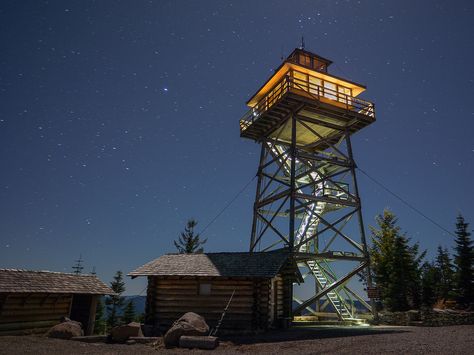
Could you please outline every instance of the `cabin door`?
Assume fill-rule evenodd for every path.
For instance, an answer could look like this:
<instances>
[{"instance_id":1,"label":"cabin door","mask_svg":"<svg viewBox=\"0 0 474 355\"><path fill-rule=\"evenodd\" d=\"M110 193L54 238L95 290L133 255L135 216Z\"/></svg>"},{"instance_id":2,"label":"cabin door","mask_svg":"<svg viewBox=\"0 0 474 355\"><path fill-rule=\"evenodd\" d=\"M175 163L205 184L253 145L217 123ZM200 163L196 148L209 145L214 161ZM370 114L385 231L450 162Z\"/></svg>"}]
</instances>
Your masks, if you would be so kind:
<instances>
[{"instance_id":1,"label":"cabin door","mask_svg":"<svg viewBox=\"0 0 474 355\"><path fill-rule=\"evenodd\" d=\"M94 303L96 296L84 294L74 294L72 300L71 310L70 315L70 319L76 321L81 322L85 335L90 335L93 331L93 322L91 326L91 318L94 317L95 319L95 307L93 310Z\"/></svg>"}]
</instances>

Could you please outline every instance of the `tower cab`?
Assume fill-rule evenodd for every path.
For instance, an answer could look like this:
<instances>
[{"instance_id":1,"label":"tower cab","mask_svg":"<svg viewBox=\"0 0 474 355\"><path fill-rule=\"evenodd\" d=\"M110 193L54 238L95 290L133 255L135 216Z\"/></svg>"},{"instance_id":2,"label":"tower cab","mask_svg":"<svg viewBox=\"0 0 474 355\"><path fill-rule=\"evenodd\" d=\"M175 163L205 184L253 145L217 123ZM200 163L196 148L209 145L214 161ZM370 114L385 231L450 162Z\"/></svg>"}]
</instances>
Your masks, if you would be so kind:
<instances>
[{"instance_id":1,"label":"tower cab","mask_svg":"<svg viewBox=\"0 0 474 355\"><path fill-rule=\"evenodd\" d=\"M365 86L328 73L328 68L332 61L305 50L296 48L283 62L272 75L247 102L250 109L240 121L241 136L255 140L259 140L269 134L272 129L276 129L281 121L285 119L290 112L316 119L328 125L333 125L343 129L349 129L352 133L375 121L374 104L356 97L366 90Z\"/></svg>"}]
</instances>

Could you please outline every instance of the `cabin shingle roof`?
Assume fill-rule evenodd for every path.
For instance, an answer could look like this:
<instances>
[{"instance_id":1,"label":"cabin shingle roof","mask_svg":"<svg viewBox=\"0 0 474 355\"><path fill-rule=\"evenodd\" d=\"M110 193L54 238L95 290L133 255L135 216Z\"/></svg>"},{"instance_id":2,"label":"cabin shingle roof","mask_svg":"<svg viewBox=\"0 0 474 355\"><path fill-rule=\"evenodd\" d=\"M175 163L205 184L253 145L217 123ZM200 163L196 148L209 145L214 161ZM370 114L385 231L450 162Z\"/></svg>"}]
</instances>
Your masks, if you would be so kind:
<instances>
[{"instance_id":1,"label":"cabin shingle roof","mask_svg":"<svg viewBox=\"0 0 474 355\"><path fill-rule=\"evenodd\" d=\"M270 278L276 276L288 259L288 253L282 251L278 252L227 252L195 254L166 254L144 265L129 273L128 276L134 277L141 276L210 276L233 277L257 277Z\"/></svg>"},{"instance_id":2,"label":"cabin shingle roof","mask_svg":"<svg viewBox=\"0 0 474 355\"><path fill-rule=\"evenodd\" d=\"M46 271L37 271L18 269L0 269L0 293L38 293L87 294L108 295L115 294L109 287L94 275L78 275L70 273L66 273Z\"/></svg>"}]
</instances>

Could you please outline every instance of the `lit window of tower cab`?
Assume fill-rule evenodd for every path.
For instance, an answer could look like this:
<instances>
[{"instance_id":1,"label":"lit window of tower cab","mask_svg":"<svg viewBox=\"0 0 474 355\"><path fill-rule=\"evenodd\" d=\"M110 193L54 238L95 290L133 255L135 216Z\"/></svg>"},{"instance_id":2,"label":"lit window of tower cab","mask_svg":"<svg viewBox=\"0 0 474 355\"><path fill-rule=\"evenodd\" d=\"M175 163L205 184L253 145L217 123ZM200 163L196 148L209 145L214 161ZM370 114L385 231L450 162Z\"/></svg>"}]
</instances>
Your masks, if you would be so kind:
<instances>
[{"instance_id":1,"label":"lit window of tower cab","mask_svg":"<svg viewBox=\"0 0 474 355\"><path fill-rule=\"evenodd\" d=\"M359 292L365 288L359 283L361 275L365 275L366 285L371 288L368 254L351 141L351 135L375 121L374 104L357 97L367 88L362 85L334 75L327 71L332 61L302 49L295 49L247 103L250 109L240 121L240 135L262 145L257 174L258 178L251 231L250 251L272 251L285 248L299 267L305 281L300 286L287 281L285 293L290 295L283 306L284 316L288 321L307 318L317 321L359 322L358 312L372 310L371 306Z\"/></svg>"}]
</instances>

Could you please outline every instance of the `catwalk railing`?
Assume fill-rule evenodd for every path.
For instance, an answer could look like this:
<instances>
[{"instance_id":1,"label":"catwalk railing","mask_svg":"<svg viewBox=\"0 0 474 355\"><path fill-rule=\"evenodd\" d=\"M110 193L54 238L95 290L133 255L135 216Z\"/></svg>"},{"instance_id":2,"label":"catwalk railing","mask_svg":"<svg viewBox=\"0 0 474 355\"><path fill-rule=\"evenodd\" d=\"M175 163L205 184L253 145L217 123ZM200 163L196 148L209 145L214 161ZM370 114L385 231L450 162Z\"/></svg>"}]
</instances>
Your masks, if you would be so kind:
<instances>
[{"instance_id":1,"label":"catwalk railing","mask_svg":"<svg viewBox=\"0 0 474 355\"><path fill-rule=\"evenodd\" d=\"M291 92L304 96L308 96L312 99L323 102L348 111L371 117L375 117L375 111L374 104L372 103L335 90L300 79L296 78L289 73L281 80L252 108L240 119L240 129L241 133L244 131L264 113L273 107L286 93Z\"/></svg>"}]
</instances>

